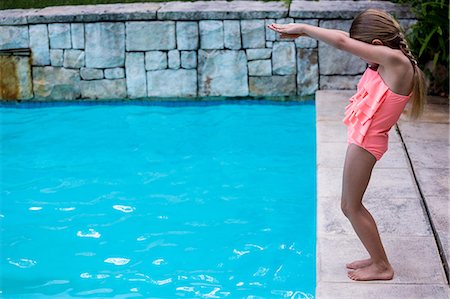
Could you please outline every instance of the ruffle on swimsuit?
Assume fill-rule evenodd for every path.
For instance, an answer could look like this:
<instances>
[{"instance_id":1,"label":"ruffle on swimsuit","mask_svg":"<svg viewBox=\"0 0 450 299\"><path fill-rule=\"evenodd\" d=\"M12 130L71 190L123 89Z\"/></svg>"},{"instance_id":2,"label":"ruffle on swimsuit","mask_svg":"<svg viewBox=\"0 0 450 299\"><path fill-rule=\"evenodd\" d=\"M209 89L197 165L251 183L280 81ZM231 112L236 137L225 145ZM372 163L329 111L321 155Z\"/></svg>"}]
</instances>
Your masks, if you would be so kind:
<instances>
[{"instance_id":1,"label":"ruffle on swimsuit","mask_svg":"<svg viewBox=\"0 0 450 299\"><path fill-rule=\"evenodd\" d=\"M350 98L350 102L345 108L345 117L342 121L347 125L349 129L348 134L352 139L361 144L363 141L372 122L373 116L386 98L388 93L389 88L383 82L377 71L367 68L360 80L358 84L357 92Z\"/></svg>"}]
</instances>

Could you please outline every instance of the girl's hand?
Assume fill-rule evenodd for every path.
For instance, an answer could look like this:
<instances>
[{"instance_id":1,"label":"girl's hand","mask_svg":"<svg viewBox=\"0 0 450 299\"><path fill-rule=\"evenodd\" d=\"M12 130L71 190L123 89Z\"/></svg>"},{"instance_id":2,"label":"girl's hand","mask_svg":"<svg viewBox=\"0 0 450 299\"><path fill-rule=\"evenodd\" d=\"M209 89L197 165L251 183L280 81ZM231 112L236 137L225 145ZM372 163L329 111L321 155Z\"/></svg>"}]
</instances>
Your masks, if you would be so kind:
<instances>
[{"instance_id":1,"label":"girl's hand","mask_svg":"<svg viewBox=\"0 0 450 299\"><path fill-rule=\"evenodd\" d=\"M281 34L280 37L283 38L290 38L294 39L299 37L302 36L308 36L302 31L301 24L292 23L288 24L274 24L276 23L268 25L268 28L277 32Z\"/></svg>"}]
</instances>

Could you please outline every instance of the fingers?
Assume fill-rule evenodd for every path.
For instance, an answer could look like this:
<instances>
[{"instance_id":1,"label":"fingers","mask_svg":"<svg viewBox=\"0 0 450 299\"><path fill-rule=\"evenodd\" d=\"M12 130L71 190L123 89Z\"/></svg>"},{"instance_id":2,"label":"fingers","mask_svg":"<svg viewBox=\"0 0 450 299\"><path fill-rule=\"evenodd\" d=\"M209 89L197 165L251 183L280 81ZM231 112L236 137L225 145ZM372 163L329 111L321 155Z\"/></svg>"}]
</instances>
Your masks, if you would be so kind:
<instances>
[{"instance_id":1,"label":"fingers","mask_svg":"<svg viewBox=\"0 0 450 299\"><path fill-rule=\"evenodd\" d=\"M300 34L287 33L289 32L289 24L276 24L275 23L267 25L268 28L277 32L280 33L280 38L285 39L294 39L304 35L305 34L300 33Z\"/></svg>"},{"instance_id":2,"label":"fingers","mask_svg":"<svg viewBox=\"0 0 450 299\"><path fill-rule=\"evenodd\" d=\"M285 25L281 24L270 24L267 26L270 30L271 29L278 32L282 33L284 32L286 28L285 29Z\"/></svg>"}]
</instances>

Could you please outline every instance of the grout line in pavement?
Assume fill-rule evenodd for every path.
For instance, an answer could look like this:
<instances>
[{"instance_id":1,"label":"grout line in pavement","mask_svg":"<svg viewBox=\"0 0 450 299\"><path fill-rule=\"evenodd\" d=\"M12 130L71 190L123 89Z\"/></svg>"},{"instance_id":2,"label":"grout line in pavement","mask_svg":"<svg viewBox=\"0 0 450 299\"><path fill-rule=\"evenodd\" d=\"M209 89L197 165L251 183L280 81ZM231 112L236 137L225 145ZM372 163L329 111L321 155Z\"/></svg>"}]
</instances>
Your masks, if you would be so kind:
<instances>
[{"instance_id":1,"label":"grout line in pavement","mask_svg":"<svg viewBox=\"0 0 450 299\"><path fill-rule=\"evenodd\" d=\"M432 220L430 211L426 202L424 195L422 191L413 166L412 161L405 143L398 124L396 123L395 128L400 138L402 144L407 157L408 165L412 173L415 184L418 190L420 196L420 200L428 221L432 230L433 235L439 251L439 255L443 266L447 282L447 284L450 284L449 271L449 266L446 259L444 255L444 250L443 245L440 239L435 226Z\"/></svg>"}]
</instances>

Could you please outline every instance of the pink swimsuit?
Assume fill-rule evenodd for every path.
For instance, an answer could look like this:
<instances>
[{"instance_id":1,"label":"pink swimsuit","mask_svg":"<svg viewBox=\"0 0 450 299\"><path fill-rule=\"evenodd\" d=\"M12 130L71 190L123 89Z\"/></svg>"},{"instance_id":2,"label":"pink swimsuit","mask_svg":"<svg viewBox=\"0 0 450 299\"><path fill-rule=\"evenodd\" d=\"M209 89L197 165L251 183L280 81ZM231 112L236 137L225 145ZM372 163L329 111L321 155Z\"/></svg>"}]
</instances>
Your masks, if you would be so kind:
<instances>
[{"instance_id":1,"label":"pink swimsuit","mask_svg":"<svg viewBox=\"0 0 450 299\"><path fill-rule=\"evenodd\" d=\"M353 143L369 151L378 161L388 149L388 133L393 125L397 122L408 101L411 97L411 94L407 96L394 93L389 88L384 82L378 72L370 68L367 68L360 80L357 87L357 92L350 98L350 102L345 108L345 117L343 121L348 127L348 143Z\"/></svg>"}]
</instances>

